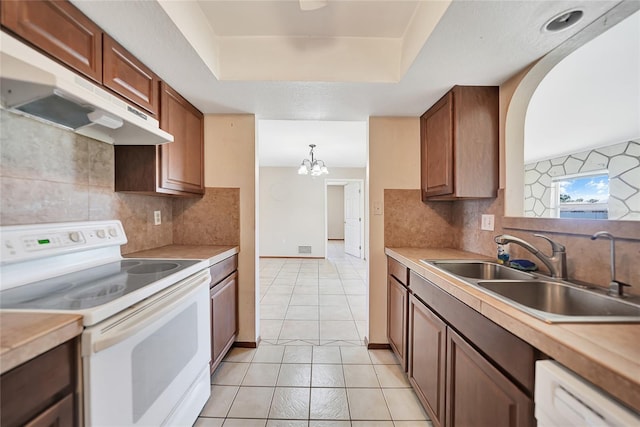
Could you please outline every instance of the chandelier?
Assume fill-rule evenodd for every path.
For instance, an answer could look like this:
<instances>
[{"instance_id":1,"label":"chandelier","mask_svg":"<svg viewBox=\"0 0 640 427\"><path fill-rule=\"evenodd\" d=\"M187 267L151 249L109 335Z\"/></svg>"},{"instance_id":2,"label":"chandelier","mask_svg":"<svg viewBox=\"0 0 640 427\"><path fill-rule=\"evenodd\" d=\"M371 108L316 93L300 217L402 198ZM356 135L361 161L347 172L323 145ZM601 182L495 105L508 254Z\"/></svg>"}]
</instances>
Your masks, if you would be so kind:
<instances>
[{"instance_id":1,"label":"chandelier","mask_svg":"<svg viewBox=\"0 0 640 427\"><path fill-rule=\"evenodd\" d=\"M314 144L310 144L309 146L311 149L309 154L311 159L303 159L303 160L298 171L298 175L308 175L309 173L313 176L319 176L324 174L328 174L329 172L323 160L315 159L314 154L314 148L317 146Z\"/></svg>"}]
</instances>

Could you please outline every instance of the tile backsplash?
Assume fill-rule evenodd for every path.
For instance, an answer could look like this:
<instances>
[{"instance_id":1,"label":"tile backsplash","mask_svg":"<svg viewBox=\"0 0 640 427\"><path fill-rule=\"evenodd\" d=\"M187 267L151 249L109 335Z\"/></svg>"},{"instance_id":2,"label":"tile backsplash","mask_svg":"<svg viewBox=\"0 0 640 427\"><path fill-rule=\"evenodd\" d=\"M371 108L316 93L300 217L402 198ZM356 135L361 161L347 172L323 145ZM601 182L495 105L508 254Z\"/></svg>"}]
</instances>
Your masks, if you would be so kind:
<instances>
[{"instance_id":1,"label":"tile backsplash","mask_svg":"<svg viewBox=\"0 0 640 427\"><path fill-rule=\"evenodd\" d=\"M122 247L123 254L154 248L174 243L174 204L181 206L192 202L165 197L119 193L114 192L114 147L110 145L25 117L0 109L0 225L7 225L73 221L116 219L122 220L129 242ZM225 204L227 199L215 206L224 212L210 215L207 220L214 221L220 215L231 217L238 212L230 213L229 209L238 209L237 203L230 207ZM154 225L152 213L157 210L161 211L162 225ZM207 189L204 205L211 194L216 194L216 189ZM224 228L222 235L227 236L230 229ZM210 241L214 241L218 238L209 233ZM182 239L183 233L178 226L178 233ZM194 199L193 204L197 204L200 199ZM208 204L209 210L214 208Z\"/></svg>"},{"instance_id":2,"label":"tile backsplash","mask_svg":"<svg viewBox=\"0 0 640 427\"><path fill-rule=\"evenodd\" d=\"M459 239L459 230L454 227L453 220L453 202L433 202L426 204L421 201L421 190L414 190L384 189L384 238L385 246L392 247L440 247L453 248L457 247Z\"/></svg>"},{"instance_id":3,"label":"tile backsplash","mask_svg":"<svg viewBox=\"0 0 640 427\"><path fill-rule=\"evenodd\" d=\"M175 199L173 207L173 236L175 244L200 245L239 245L240 241L240 188L206 188L204 196L200 199Z\"/></svg>"}]
</instances>

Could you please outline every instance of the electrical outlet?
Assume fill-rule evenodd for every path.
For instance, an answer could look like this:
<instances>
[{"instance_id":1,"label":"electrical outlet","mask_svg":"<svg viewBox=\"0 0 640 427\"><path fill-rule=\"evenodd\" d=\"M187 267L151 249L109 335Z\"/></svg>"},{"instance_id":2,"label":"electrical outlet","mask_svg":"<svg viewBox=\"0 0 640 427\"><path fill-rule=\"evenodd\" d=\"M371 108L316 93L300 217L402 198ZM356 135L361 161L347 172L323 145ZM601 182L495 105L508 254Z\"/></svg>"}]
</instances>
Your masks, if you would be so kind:
<instances>
[{"instance_id":1,"label":"electrical outlet","mask_svg":"<svg viewBox=\"0 0 640 427\"><path fill-rule=\"evenodd\" d=\"M383 213L383 211L382 202L378 201L374 201L373 204L373 215L382 215Z\"/></svg>"},{"instance_id":2,"label":"electrical outlet","mask_svg":"<svg viewBox=\"0 0 640 427\"><path fill-rule=\"evenodd\" d=\"M161 225L162 220L161 219L161 211L157 210L158 211L154 211L154 225Z\"/></svg>"},{"instance_id":3,"label":"electrical outlet","mask_svg":"<svg viewBox=\"0 0 640 427\"><path fill-rule=\"evenodd\" d=\"M481 220L481 230L492 231L494 231L494 215L484 214L483 213Z\"/></svg>"}]
</instances>

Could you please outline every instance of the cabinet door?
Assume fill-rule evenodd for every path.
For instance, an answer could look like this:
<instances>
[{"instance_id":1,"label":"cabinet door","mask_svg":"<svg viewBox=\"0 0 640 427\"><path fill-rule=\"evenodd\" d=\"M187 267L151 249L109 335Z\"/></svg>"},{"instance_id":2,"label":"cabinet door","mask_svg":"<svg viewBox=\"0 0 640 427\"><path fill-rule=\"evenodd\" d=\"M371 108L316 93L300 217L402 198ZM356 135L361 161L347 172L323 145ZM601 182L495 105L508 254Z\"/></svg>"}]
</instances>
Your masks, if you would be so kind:
<instances>
[{"instance_id":1,"label":"cabinet door","mask_svg":"<svg viewBox=\"0 0 640 427\"><path fill-rule=\"evenodd\" d=\"M159 79L154 73L105 33L103 39L103 81L105 86L111 89L116 93L143 108L153 116L157 118L159 103Z\"/></svg>"},{"instance_id":2,"label":"cabinet door","mask_svg":"<svg viewBox=\"0 0 640 427\"><path fill-rule=\"evenodd\" d=\"M25 425L25 427L55 427L70 426L74 425L74 414L73 395L70 394L47 409L42 413Z\"/></svg>"},{"instance_id":3,"label":"cabinet door","mask_svg":"<svg viewBox=\"0 0 640 427\"><path fill-rule=\"evenodd\" d=\"M62 344L35 358L3 374L0 380L0 425L8 427L25 425L29 421L56 419L59 413L60 419L68 419L66 415L61 414L69 411L71 415L71 422L59 424L67 426L75 425L75 410L74 395L76 388L77 376L79 337ZM71 398L47 415L48 409L57 405L61 396L67 396ZM33 425L44 425L37 423Z\"/></svg>"},{"instance_id":4,"label":"cabinet door","mask_svg":"<svg viewBox=\"0 0 640 427\"><path fill-rule=\"evenodd\" d=\"M439 427L443 425L445 404L446 347L447 325L419 300L411 294L409 305L409 355L408 359L409 371L409 379L423 405L428 412L434 426Z\"/></svg>"},{"instance_id":5,"label":"cabinet door","mask_svg":"<svg viewBox=\"0 0 640 427\"><path fill-rule=\"evenodd\" d=\"M422 198L425 202L427 197L447 195L454 193L454 166L453 157L454 153L453 142L453 96L450 92L423 115L420 122L421 126L421 176Z\"/></svg>"},{"instance_id":6,"label":"cabinet door","mask_svg":"<svg viewBox=\"0 0 640 427\"><path fill-rule=\"evenodd\" d=\"M42 51L65 64L71 68L97 82L102 83L102 30L71 4L67 1L54 1L42 0L28 1L2 0L1 5L1 20L4 27Z\"/></svg>"},{"instance_id":7,"label":"cabinet door","mask_svg":"<svg viewBox=\"0 0 640 427\"><path fill-rule=\"evenodd\" d=\"M449 328L448 333L448 349L447 384L448 388L447 403L447 427L482 427L486 426L501 427L528 427L534 425L533 403L529 397L520 390L463 339Z\"/></svg>"},{"instance_id":8,"label":"cabinet door","mask_svg":"<svg viewBox=\"0 0 640 427\"><path fill-rule=\"evenodd\" d=\"M397 356L401 363L402 368L406 370L406 352L407 344L406 340L407 332L407 320L408 298L408 290L392 276L388 274L388 294L387 298L388 304L387 317L388 325L388 340L392 349Z\"/></svg>"},{"instance_id":9,"label":"cabinet door","mask_svg":"<svg viewBox=\"0 0 640 427\"><path fill-rule=\"evenodd\" d=\"M218 284L211 288L211 327L212 363L211 367L213 371L235 340L237 329L237 272L233 274Z\"/></svg>"},{"instance_id":10,"label":"cabinet door","mask_svg":"<svg viewBox=\"0 0 640 427\"><path fill-rule=\"evenodd\" d=\"M161 128L174 135L174 142L162 145L159 148L161 166L158 186L162 189L200 194L204 194L204 160L203 115L175 91L163 82L161 86Z\"/></svg>"}]
</instances>

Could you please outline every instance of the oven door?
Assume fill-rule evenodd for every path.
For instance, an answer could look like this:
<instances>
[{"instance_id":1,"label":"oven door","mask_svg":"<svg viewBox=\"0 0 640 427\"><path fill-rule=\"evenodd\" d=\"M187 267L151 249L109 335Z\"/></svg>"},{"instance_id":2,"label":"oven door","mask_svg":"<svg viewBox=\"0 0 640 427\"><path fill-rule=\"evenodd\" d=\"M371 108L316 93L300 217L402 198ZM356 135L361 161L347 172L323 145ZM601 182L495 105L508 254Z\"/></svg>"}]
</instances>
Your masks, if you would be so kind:
<instances>
[{"instance_id":1,"label":"oven door","mask_svg":"<svg viewBox=\"0 0 640 427\"><path fill-rule=\"evenodd\" d=\"M192 425L210 394L209 377L202 371L207 371L210 358L210 338L209 271L205 270L133 306L121 313L85 330L82 337L84 382L84 418L87 426L131 426Z\"/></svg>"}]
</instances>

